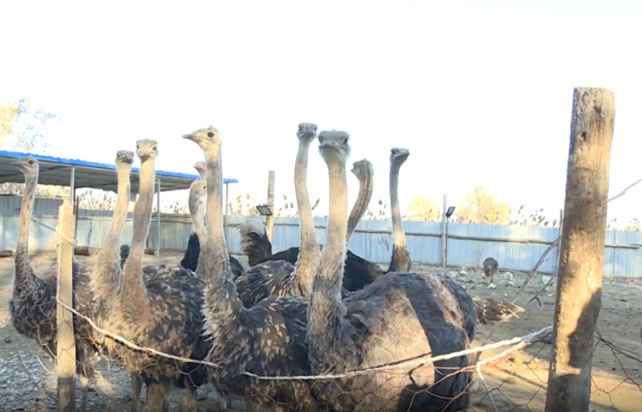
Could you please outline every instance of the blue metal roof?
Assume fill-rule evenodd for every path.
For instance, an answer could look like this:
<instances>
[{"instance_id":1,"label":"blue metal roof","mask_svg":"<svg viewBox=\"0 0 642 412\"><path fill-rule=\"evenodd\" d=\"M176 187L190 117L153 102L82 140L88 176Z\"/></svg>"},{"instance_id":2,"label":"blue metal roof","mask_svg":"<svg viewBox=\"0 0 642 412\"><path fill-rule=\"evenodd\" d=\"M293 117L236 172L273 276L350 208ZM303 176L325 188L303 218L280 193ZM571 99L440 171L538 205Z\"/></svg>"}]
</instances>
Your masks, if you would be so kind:
<instances>
[{"instance_id":1,"label":"blue metal roof","mask_svg":"<svg viewBox=\"0 0 642 412\"><path fill-rule=\"evenodd\" d=\"M75 169L75 188L92 188L115 191L117 187L116 165L85 161L78 159L72 159L21 152L0 150L0 182L24 183L24 177L11 162L20 157L32 156L38 160L40 167L39 184L66 186L70 186L71 168ZM194 180L199 179L199 175L156 170L156 177L161 181L161 191L166 191L187 189ZM139 174L139 168L133 167L131 175L131 188L134 193L138 192ZM224 179L224 183L237 183L237 179Z\"/></svg>"}]
</instances>

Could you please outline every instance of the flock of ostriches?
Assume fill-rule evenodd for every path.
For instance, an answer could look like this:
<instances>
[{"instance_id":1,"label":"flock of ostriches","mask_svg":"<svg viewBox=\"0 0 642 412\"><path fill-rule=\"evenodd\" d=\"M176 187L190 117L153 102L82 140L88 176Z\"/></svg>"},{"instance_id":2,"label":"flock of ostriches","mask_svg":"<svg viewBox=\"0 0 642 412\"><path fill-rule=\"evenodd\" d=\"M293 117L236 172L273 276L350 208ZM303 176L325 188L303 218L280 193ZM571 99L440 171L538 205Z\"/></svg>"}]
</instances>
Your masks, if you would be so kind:
<instances>
[{"instance_id":1,"label":"flock of ostriches","mask_svg":"<svg viewBox=\"0 0 642 412\"><path fill-rule=\"evenodd\" d=\"M350 151L348 133L337 131L317 133L315 124L301 123L297 135L299 143L294 178L301 231L301 245L273 255L263 225L251 220L242 226L243 249L251 266L247 271L228 253L223 231L221 134L214 128L201 129L182 137L199 145L205 160L195 165L202 177L191 185L189 203L194 229L186 255L180 265L143 266L142 261L151 219L157 151L156 140L138 140L136 153L140 159L140 190L133 214L133 235L129 246L120 247L120 239L127 213L133 152L119 151L116 158L118 186L116 205L107 239L88 265L73 263L74 309L83 316L74 316L77 368L82 388L82 410L87 408L87 390L96 360L105 353L131 375L132 411L139 411L142 385L147 385L143 411L167 411L172 387L186 388L180 411L197 411L197 387L211 383L223 400L240 399L249 411L264 408L289 411L454 411L468 407L471 372L467 355L434 362L420 361L427 355L437 356L467 349L474 338L476 322L496 321L519 308L491 300L473 300L456 281L446 276L412 271L402 226L397 189L400 168L410 154L405 148L391 150L390 189L394 244L390 265L387 271L347 250L347 242L367 207L372 193L372 165L366 160L356 162L352 171L360 181L359 197L348 217L346 164ZM28 236L39 169L37 160L26 156L15 163L26 178L15 261L15 277L10 308L13 324L20 333L36 340L52 357L56 352L56 274L35 275L29 261ZM317 137L319 151L327 166L330 184L327 235L323 248L318 244L306 185L308 149ZM133 349L127 342L102 335L84 317L93 319L98 326L138 346L169 354L171 358ZM325 375L319 379L265 379L260 377L291 377ZM360 373L350 373L384 365L388 367ZM206 198L204 214L199 204Z\"/></svg>"}]
</instances>

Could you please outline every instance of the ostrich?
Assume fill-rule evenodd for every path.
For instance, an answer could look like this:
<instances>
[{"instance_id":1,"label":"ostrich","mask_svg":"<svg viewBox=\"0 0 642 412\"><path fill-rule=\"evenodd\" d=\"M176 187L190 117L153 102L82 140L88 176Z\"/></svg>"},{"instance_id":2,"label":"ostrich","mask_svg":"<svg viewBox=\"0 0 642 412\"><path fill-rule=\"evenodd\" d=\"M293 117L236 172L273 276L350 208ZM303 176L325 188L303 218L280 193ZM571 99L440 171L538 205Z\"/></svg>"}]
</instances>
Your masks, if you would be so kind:
<instances>
[{"instance_id":1,"label":"ostrich","mask_svg":"<svg viewBox=\"0 0 642 412\"><path fill-rule=\"evenodd\" d=\"M495 285L493 279L494 275L498 273L498 261L491 257L487 257L483 262L483 270L489 284L489 288L494 288Z\"/></svg>"},{"instance_id":2,"label":"ostrich","mask_svg":"<svg viewBox=\"0 0 642 412\"><path fill-rule=\"evenodd\" d=\"M291 248L297 251L298 255L296 267L286 260L271 260L252 267L238 278L236 282L239 295L245 306L252 306L270 295L277 297L299 296L306 299L309 295L313 276L318 266L321 253L317 240L312 213L310 205L306 182L308 153L310 144L316 137L316 125L309 123L301 123L298 128L297 135L299 146L295 164L294 177L295 191L301 230L301 248Z\"/></svg>"},{"instance_id":3,"label":"ostrich","mask_svg":"<svg viewBox=\"0 0 642 412\"><path fill-rule=\"evenodd\" d=\"M272 255L271 253L272 247L263 224L255 220L249 220L241 225L240 231L242 240L241 247L248 257L251 266L270 261L281 260L296 264L299 252L299 247L293 247ZM360 185L359 194L351 212L346 234L348 240L353 233L357 224L365 212L371 197L373 188L372 178L374 173L370 162L365 159L354 163L352 171L359 180ZM346 274L343 286L348 291L355 291L372 282L384 273L378 265L348 251L346 261Z\"/></svg>"},{"instance_id":4,"label":"ostrich","mask_svg":"<svg viewBox=\"0 0 642 412\"><path fill-rule=\"evenodd\" d=\"M196 231L190 235L187 248L184 256L180 264L185 268L195 272L199 261L200 249L200 243L199 239L203 239L205 231L203 221L203 210L201 206L205 192L205 165L203 161L199 161L194 164L194 168L198 171L201 179L194 182L190 185L190 200L188 205L191 217ZM236 277L240 276L245 270L241 264L237 259L230 255L229 257L232 270ZM193 195L196 198L192 199Z\"/></svg>"},{"instance_id":5,"label":"ostrich","mask_svg":"<svg viewBox=\"0 0 642 412\"><path fill-rule=\"evenodd\" d=\"M16 330L23 335L34 340L55 360L56 355L57 323L56 318L57 314L57 278L55 270L40 277L35 274L29 259L28 242L29 230L39 172L38 160L30 156L18 159L14 164L25 175L25 185L22 202L15 260L15 272L12 293L9 306L12 322ZM90 325L81 318L74 316L74 327L76 351L76 369L82 388L82 410L86 410L89 380L94 374L93 364L98 358L101 339ZM92 316L92 296L89 282L91 275L88 268L73 261L72 271L73 287L73 306L80 313L86 316Z\"/></svg>"},{"instance_id":6,"label":"ostrich","mask_svg":"<svg viewBox=\"0 0 642 412\"><path fill-rule=\"evenodd\" d=\"M207 194L208 200L206 208L207 231L206 244L206 277L205 306L206 332L211 336L213 343L208 358L220 366L209 370L215 387L232 395L246 398L254 404L264 406L276 406L289 411L319 411L320 407L311 395L306 383L294 380L276 381L259 380L248 377L242 372L249 372L260 375L296 375L309 373L306 340L306 322L307 302L299 298L279 298L270 296L250 308L244 307L239 297L229 265L228 254L223 231L221 141L220 132L213 128L197 130L182 137L196 142L204 152L207 168Z\"/></svg>"},{"instance_id":7,"label":"ostrich","mask_svg":"<svg viewBox=\"0 0 642 412\"><path fill-rule=\"evenodd\" d=\"M190 271L178 266L158 267L156 273L143 275L142 258L150 224L155 180L154 165L157 154L157 143L153 140L146 139L137 141L137 153L141 161L140 194L134 210L134 230L129 256L124 267L121 287L109 289L104 282L109 283L109 277L118 277L121 268L113 262L107 266L109 270L99 274L94 288L112 292L101 295L101 299L111 308L112 315L102 321L104 328L142 347L148 347L180 357L202 360L209 350L208 340L202 335L203 321L202 311L204 282ZM147 385L147 400L143 411L161 411L167 409L171 385L187 387L188 391L180 410L196 411L196 387L206 382L207 378L204 367L194 363L177 361L133 350L121 343L107 337L105 341L109 353L121 367L131 374L139 373Z\"/></svg>"},{"instance_id":8,"label":"ostrich","mask_svg":"<svg viewBox=\"0 0 642 412\"><path fill-rule=\"evenodd\" d=\"M405 234L403 228L399 203L398 188L399 174L400 168L407 159L409 155L408 149L398 148L392 148L390 156L390 172L389 185L392 223L393 227L393 250L388 272L406 272L411 270L412 264L406 244Z\"/></svg>"},{"instance_id":9,"label":"ostrich","mask_svg":"<svg viewBox=\"0 0 642 412\"><path fill-rule=\"evenodd\" d=\"M93 293L95 317L99 323L105 322L113 315L114 299L114 291L118 289L122 279L122 268L130 253L129 245L123 245L118 249L119 241L126 219L130 194L130 174L134 156L134 152L122 150L117 152L116 158L118 187L116 203L109 231L102 246L94 256L93 273L90 283Z\"/></svg>"},{"instance_id":10,"label":"ostrich","mask_svg":"<svg viewBox=\"0 0 642 412\"><path fill-rule=\"evenodd\" d=\"M390 365L402 360L428 354L434 356L466 349L469 342L455 297L439 278L427 274L409 273L391 273L376 280L371 284L342 300L341 287L346 250L347 196L345 165L349 153L348 134L344 132L321 132L319 136L319 150L328 167L330 182L330 211L328 219L328 233L320 265L313 284L308 315L308 333L309 357L313 374L338 373L385 364ZM467 408L469 399L466 389L472 376L463 370L469 363L466 355L443 361L413 366L411 370L402 365L395 369L346 378L316 381L311 388L316 397L329 405L331 409L345 411L453 411Z\"/></svg>"}]
</instances>

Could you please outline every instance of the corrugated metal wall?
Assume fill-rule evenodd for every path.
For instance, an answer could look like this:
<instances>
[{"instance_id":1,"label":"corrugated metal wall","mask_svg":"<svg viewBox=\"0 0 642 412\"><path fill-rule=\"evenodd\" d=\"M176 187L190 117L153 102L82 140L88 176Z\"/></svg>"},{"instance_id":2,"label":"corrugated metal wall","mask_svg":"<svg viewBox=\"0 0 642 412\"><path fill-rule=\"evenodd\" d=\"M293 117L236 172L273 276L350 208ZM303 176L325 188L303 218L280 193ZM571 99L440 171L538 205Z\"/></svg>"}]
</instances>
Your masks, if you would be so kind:
<instances>
[{"instance_id":1,"label":"corrugated metal wall","mask_svg":"<svg viewBox=\"0 0 642 412\"><path fill-rule=\"evenodd\" d=\"M491 256L498 260L500 267L510 270L530 270L548 247L559 235L558 229L532 226L467 224L451 223L448 230L448 245L447 261L449 266L470 266L479 267L486 257ZM642 232L608 231L606 241L604 275L610 277L642 277ZM351 251L367 259L387 265L392 252L391 221L361 221L348 244ZM431 222L404 222L409 251L414 262L439 265L441 261L441 223ZM30 248L35 251L54 247L58 207L62 202L58 199L37 199L34 211L35 221L30 232ZM108 212L79 211L76 235L78 245L97 247L101 245L109 229L112 215ZM161 218L161 250L185 250L192 227L189 216L164 214ZM0 249L15 249L20 205L20 197L1 196L0 204ZM297 218L275 218L273 251L279 251L299 244L300 234ZM226 237L230 252L236 254L241 253L238 227L247 218L240 216L226 216ZM539 269L544 272L553 272L557 262L557 249L553 249ZM326 218L315 218L319 242L324 243ZM156 248L156 225L154 214L147 247ZM131 214L122 237L122 242L129 242L132 234Z\"/></svg>"}]
</instances>

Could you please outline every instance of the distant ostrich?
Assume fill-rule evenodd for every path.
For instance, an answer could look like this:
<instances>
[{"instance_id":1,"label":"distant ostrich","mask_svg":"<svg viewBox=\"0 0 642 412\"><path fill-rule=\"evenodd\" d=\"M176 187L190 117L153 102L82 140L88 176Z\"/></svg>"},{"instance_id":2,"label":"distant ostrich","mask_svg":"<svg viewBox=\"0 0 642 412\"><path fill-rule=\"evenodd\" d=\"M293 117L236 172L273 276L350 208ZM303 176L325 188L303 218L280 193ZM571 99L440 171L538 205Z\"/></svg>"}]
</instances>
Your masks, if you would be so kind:
<instances>
[{"instance_id":1,"label":"distant ostrich","mask_svg":"<svg viewBox=\"0 0 642 412\"><path fill-rule=\"evenodd\" d=\"M341 287L346 250L347 196L345 165L349 150L347 132L321 132L319 136L319 149L327 165L330 178L330 211L328 219L328 233L319 270L314 280L309 309L309 355L313 374L338 373L362 369L378 365L390 365L402 360L428 354L435 356L465 349L469 343L468 336L463 328L460 309L455 297L439 278L428 274L406 273L389 273L341 301ZM348 411L454 411L468 407L469 397L466 390L471 378L470 371L464 371L469 361L465 355L448 360L409 367L402 365L395 369L347 378L316 381L311 387L315 396L335 410ZM471 296L462 295L467 300L472 308Z\"/></svg>"},{"instance_id":2,"label":"distant ostrich","mask_svg":"<svg viewBox=\"0 0 642 412\"><path fill-rule=\"evenodd\" d=\"M139 196L134 209L134 228L129 257L125 264L121 288L109 290L106 286L110 278L117 277L120 269L114 260L106 266L108 270L96 273L95 288L107 291L100 297L114 313L102 322L104 328L139 345L181 357L202 360L209 350L208 339L202 336L203 320L202 310L204 282L192 272L181 267L159 267L156 273L144 275L142 265L145 243L150 226L155 177L154 166L158 146L154 140L146 139L137 141L137 153L141 161ZM140 373L147 386L147 398L144 411L158 411L167 410L171 385L187 387L188 391L181 407L183 411L196 411L196 387L207 382L206 370L198 364L180 362L134 350L110 338L106 338L106 345L109 353L122 368L131 373ZM109 248L115 246L110 244L104 255L110 256ZM110 253L113 259L117 254ZM110 231L111 237L116 235Z\"/></svg>"},{"instance_id":3,"label":"distant ostrich","mask_svg":"<svg viewBox=\"0 0 642 412\"><path fill-rule=\"evenodd\" d=\"M399 203L398 186L400 168L407 159L409 155L408 149L398 148L392 148L390 156L390 172L389 185L392 223L393 227L393 250L388 272L406 272L411 270L412 264L406 244L406 239L402 224L402 220Z\"/></svg>"},{"instance_id":4,"label":"distant ostrich","mask_svg":"<svg viewBox=\"0 0 642 412\"><path fill-rule=\"evenodd\" d=\"M293 247L272 255L271 253L272 247L264 226L261 222L251 219L243 223L240 228L241 238L241 246L244 252L248 256L251 267L261 263L278 260L284 260L294 265L297 261L300 247ZM370 162L364 159L355 163L352 171L360 181L359 194L350 214L348 226L346 233L347 239L349 239L366 210L372 194L373 186L372 178L374 173ZM355 291L372 282L385 272L377 264L366 260L348 250L346 260L346 275L343 281L344 288L348 291Z\"/></svg>"},{"instance_id":5,"label":"distant ostrich","mask_svg":"<svg viewBox=\"0 0 642 412\"><path fill-rule=\"evenodd\" d=\"M205 164L201 160L195 163L194 167L198 172L201 178L190 185L190 199L188 204L191 217L196 231L190 235L187 248L184 256L180 264L185 268L195 272L199 261L200 251L200 241L201 237L205 232L203 221L203 209L200 205L204 203L205 195ZM245 269L237 259L230 255L229 257L232 270L237 278Z\"/></svg>"},{"instance_id":6,"label":"distant ostrich","mask_svg":"<svg viewBox=\"0 0 642 412\"><path fill-rule=\"evenodd\" d=\"M15 260L15 271L12 294L9 305L13 325L18 332L34 340L55 360L57 336L57 301L57 275L55 270L40 277L35 274L29 260L28 243L29 230L39 172L38 160L30 156L18 159L14 164L25 175L25 185L22 202ZM82 388L82 410L86 410L89 380L94 374L93 364L98 358L101 339L86 321L74 316L74 327L77 363L76 368ZM88 268L73 261L72 271L73 291L73 307L84 316L92 316L92 296L89 283L91 276Z\"/></svg>"},{"instance_id":7,"label":"distant ostrich","mask_svg":"<svg viewBox=\"0 0 642 412\"><path fill-rule=\"evenodd\" d=\"M309 373L306 343L306 322L307 302L298 298L278 298L270 296L251 308L245 308L240 300L229 264L227 249L223 231L221 141L220 133L214 128L198 130L182 137L197 143L204 152L207 168L207 192L208 200L206 208L207 231L206 282L205 303L206 332L211 336L213 343L208 358L220 366L210 369L214 386L232 395L242 397L255 404L266 406L278 406L289 411L316 411L321 409L310 393L306 383L294 380L278 381L257 380L242 374L246 372L262 375L296 375Z\"/></svg>"},{"instance_id":8,"label":"distant ostrich","mask_svg":"<svg viewBox=\"0 0 642 412\"><path fill-rule=\"evenodd\" d=\"M494 284L493 278L496 273L497 275L498 269L498 261L491 257L487 257L483 262L483 267L484 273L489 283L489 287Z\"/></svg>"}]
</instances>

